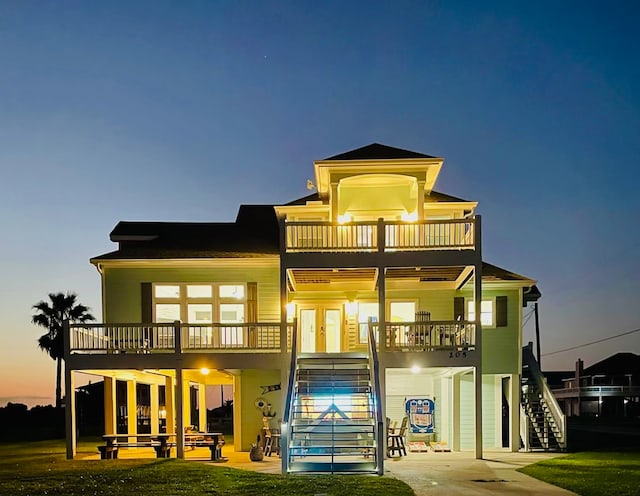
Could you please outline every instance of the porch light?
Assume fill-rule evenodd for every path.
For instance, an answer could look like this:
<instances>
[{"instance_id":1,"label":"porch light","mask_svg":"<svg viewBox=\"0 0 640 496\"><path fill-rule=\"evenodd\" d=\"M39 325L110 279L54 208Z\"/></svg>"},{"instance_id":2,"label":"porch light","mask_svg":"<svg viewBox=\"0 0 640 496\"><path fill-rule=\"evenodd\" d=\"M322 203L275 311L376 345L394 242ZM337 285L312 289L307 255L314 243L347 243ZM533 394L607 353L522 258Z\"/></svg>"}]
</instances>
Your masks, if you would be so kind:
<instances>
[{"instance_id":1,"label":"porch light","mask_svg":"<svg viewBox=\"0 0 640 496\"><path fill-rule=\"evenodd\" d=\"M350 301L345 304L345 311L348 316L351 317L355 316L357 313L358 308L358 304L354 301Z\"/></svg>"},{"instance_id":2,"label":"porch light","mask_svg":"<svg viewBox=\"0 0 640 496\"><path fill-rule=\"evenodd\" d=\"M208 368L204 367L200 369L200 373L203 375L208 375L210 371Z\"/></svg>"},{"instance_id":3,"label":"porch light","mask_svg":"<svg viewBox=\"0 0 640 496\"><path fill-rule=\"evenodd\" d=\"M292 322L296 313L296 307L295 303L291 302L290 302L286 304L286 312L287 320L288 322Z\"/></svg>"},{"instance_id":4,"label":"porch light","mask_svg":"<svg viewBox=\"0 0 640 496\"><path fill-rule=\"evenodd\" d=\"M403 221L410 222L414 222L418 220L418 212L414 211L410 213L405 211L401 213L401 220Z\"/></svg>"},{"instance_id":5,"label":"porch light","mask_svg":"<svg viewBox=\"0 0 640 496\"><path fill-rule=\"evenodd\" d=\"M352 218L351 213L350 215L347 211L345 214L337 216L337 222L340 224L344 224L350 222L351 222Z\"/></svg>"},{"instance_id":6,"label":"porch light","mask_svg":"<svg viewBox=\"0 0 640 496\"><path fill-rule=\"evenodd\" d=\"M411 369L412 373L417 374L420 372L421 368L419 366L415 365L411 367Z\"/></svg>"}]
</instances>

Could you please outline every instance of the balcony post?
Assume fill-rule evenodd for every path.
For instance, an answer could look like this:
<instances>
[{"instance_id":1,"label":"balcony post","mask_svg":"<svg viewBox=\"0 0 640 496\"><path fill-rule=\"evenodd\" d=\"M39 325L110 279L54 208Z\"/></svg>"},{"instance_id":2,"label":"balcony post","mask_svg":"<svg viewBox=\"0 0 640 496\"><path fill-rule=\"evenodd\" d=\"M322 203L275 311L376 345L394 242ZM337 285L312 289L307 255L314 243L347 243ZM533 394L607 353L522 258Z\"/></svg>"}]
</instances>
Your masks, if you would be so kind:
<instances>
[{"instance_id":1,"label":"balcony post","mask_svg":"<svg viewBox=\"0 0 640 496\"><path fill-rule=\"evenodd\" d=\"M475 346L477 357L474 371L475 387L475 455L476 459L483 459L483 448L482 429L483 425L482 414L482 363L483 359L482 340L481 308L482 296L482 261L481 238L481 221L480 216L476 216L476 220L474 236L475 250L476 257L474 267L474 295L475 317Z\"/></svg>"},{"instance_id":2,"label":"balcony post","mask_svg":"<svg viewBox=\"0 0 640 496\"><path fill-rule=\"evenodd\" d=\"M66 459L73 459L76 454L76 444L77 440L76 425L76 412L75 389L75 379L73 371L69 366L65 366L65 405L66 449Z\"/></svg>"},{"instance_id":3,"label":"balcony post","mask_svg":"<svg viewBox=\"0 0 640 496\"><path fill-rule=\"evenodd\" d=\"M178 320L174 321L174 337L175 353L179 355L180 354L182 353L182 335L180 322L181 321Z\"/></svg>"},{"instance_id":4,"label":"balcony post","mask_svg":"<svg viewBox=\"0 0 640 496\"><path fill-rule=\"evenodd\" d=\"M378 349L381 351L387 349L386 330L386 306L385 301L386 285L386 274L384 262L385 240L385 224L383 218L379 218L377 222L377 245L379 257L378 258L378 300L379 308L378 312L379 320L378 329L379 333L378 338Z\"/></svg>"}]
</instances>

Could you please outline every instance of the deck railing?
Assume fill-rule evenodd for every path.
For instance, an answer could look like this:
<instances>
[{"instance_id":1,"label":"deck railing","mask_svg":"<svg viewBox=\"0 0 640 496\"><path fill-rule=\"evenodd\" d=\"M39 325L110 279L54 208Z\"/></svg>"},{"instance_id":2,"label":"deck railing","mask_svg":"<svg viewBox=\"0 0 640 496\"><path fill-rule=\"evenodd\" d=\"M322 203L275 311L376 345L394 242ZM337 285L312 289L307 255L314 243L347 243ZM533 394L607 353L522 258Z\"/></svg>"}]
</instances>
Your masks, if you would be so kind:
<instances>
[{"instance_id":1,"label":"deck railing","mask_svg":"<svg viewBox=\"0 0 640 496\"><path fill-rule=\"evenodd\" d=\"M475 249L475 217L467 219L437 220L414 222L405 222L380 220L376 222L353 222L342 224L324 221L285 221L285 248L287 253L320 252L352 252L450 250ZM381 241L378 234L381 229L384 234Z\"/></svg>"},{"instance_id":2,"label":"deck railing","mask_svg":"<svg viewBox=\"0 0 640 496\"><path fill-rule=\"evenodd\" d=\"M69 353L92 353L96 354L113 353L168 353L212 350L219 352L241 350L280 351L280 323L222 323L198 324L178 322L174 323L128 324L69 324ZM293 324L287 324L287 333L292 334Z\"/></svg>"},{"instance_id":3,"label":"deck railing","mask_svg":"<svg viewBox=\"0 0 640 496\"><path fill-rule=\"evenodd\" d=\"M476 324L472 321L429 321L414 322L386 322L386 335L385 350L390 351L435 351L439 350L452 351L468 351L475 350L475 334ZM378 323L373 323L373 331L377 337Z\"/></svg>"}]
</instances>

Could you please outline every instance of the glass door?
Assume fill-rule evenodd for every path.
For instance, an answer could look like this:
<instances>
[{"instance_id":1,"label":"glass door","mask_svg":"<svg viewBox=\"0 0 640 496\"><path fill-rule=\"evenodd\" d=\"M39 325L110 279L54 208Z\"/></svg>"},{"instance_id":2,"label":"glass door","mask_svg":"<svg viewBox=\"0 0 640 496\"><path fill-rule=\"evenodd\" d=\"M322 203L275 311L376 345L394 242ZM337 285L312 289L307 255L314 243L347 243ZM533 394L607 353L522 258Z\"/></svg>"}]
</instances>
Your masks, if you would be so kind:
<instances>
[{"instance_id":1,"label":"glass door","mask_svg":"<svg viewBox=\"0 0 640 496\"><path fill-rule=\"evenodd\" d=\"M337 353L341 352L342 344L342 313L340 309L321 305L314 305L313 307L301 308L299 313L300 331L300 352L307 353L320 353L324 352L333 353Z\"/></svg>"}]
</instances>

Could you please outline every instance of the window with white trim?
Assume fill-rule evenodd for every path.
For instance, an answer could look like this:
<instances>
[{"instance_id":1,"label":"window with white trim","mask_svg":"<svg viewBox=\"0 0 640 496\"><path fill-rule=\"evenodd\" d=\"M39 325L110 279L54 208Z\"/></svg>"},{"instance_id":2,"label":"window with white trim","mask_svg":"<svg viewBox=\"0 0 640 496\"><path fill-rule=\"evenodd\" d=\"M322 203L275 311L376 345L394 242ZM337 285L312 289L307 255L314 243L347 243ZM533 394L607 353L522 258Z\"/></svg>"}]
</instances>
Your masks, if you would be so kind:
<instances>
[{"instance_id":1,"label":"window with white trim","mask_svg":"<svg viewBox=\"0 0 640 496\"><path fill-rule=\"evenodd\" d=\"M481 307L480 322L483 327L495 327L495 299L483 299L481 302ZM471 321L475 321L475 301L472 299L467 299L467 320Z\"/></svg>"},{"instance_id":2,"label":"window with white trim","mask_svg":"<svg viewBox=\"0 0 640 496\"><path fill-rule=\"evenodd\" d=\"M194 324L210 324L214 323L235 324L245 322L246 308L246 284L183 284L170 284L154 283L153 288L153 318L155 322L165 323L179 320L185 323ZM233 326L225 326L221 328L219 340L221 345L243 345L243 330ZM189 339L198 345L204 346L213 344L213 328L204 326L198 326L189 329Z\"/></svg>"}]
</instances>

